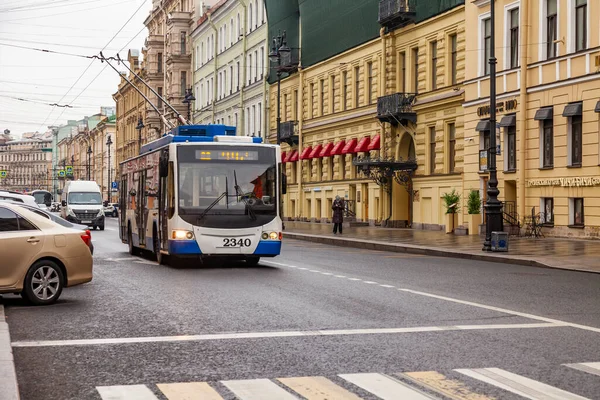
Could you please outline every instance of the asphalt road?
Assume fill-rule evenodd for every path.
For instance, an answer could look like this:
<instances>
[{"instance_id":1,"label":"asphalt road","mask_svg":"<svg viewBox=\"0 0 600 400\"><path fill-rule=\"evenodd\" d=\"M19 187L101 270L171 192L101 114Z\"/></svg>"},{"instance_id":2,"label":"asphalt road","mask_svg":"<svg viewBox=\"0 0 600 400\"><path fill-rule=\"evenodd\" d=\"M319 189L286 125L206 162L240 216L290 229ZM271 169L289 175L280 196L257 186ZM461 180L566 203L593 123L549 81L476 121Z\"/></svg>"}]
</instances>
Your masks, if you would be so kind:
<instances>
[{"instance_id":1,"label":"asphalt road","mask_svg":"<svg viewBox=\"0 0 600 400\"><path fill-rule=\"evenodd\" d=\"M347 249L291 240L285 241L282 255L250 268L241 263L182 269L160 266L148 258L130 257L118 238L116 219L109 219L106 230L92 232L95 249L94 280L89 284L66 289L56 306L28 307L18 297L4 296L21 394L24 400L109 399L201 399L200 392L211 389L225 399L351 398L350 393L366 399L419 399L417 392L433 398L518 399L520 393L535 399L600 398L600 275L462 260ZM337 390L319 398L318 391ZM182 393L195 393L196 397L184 397ZM209 382L189 386L186 382Z\"/></svg>"}]
</instances>

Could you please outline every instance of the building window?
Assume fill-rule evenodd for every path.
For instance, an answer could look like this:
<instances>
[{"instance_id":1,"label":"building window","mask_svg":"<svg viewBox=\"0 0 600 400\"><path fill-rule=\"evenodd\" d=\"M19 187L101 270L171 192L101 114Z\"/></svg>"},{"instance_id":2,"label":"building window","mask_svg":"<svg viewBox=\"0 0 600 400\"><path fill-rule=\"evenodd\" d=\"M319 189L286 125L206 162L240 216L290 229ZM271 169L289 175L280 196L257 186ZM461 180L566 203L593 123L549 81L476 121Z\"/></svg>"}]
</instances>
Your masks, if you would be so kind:
<instances>
[{"instance_id":1,"label":"building window","mask_svg":"<svg viewBox=\"0 0 600 400\"><path fill-rule=\"evenodd\" d=\"M181 31L180 34L180 46L181 54L184 55L186 54L186 35L187 35L185 31Z\"/></svg>"},{"instance_id":2,"label":"building window","mask_svg":"<svg viewBox=\"0 0 600 400\"><path fill-rule=\"evenodd\" d=\"M283 96L283 107L281 111L282 121L287 121L287 112L288 100L288 96L289 95L285 94Z\"/></svg>"},{"instance_id":3,"label":"building window","mask_svg":"<svg viewBox=\"0 0 600 400\"><path fill-rule=\"evenodd\" d=\"M431 82L431 90L436 90L437 88L437 60L438 62L437 53L437 41L433 41L430 45L431 61L430 72L431 70L431 78L430 76Z\"/></svg>"},{"instance_id":4,"label":"building window","mask_svg":"<svg viewBox=\"0 0 600 400\"><path fill-rule=\"evenodd\" d=\"M570 225L575 226L584 226L584 198L570 198L569 201L569 221Z\"/></svg>"},{"instance_id":5,"label":"building window","mask_svg":"<svg viewBox=\"0 0 600 400\"><path fill-rule=\"evenodd\" d=\"M163 93L163 89L162 87L158 87L157 90L158 95L157 102L157 108L161 109L163 106L162 99Z\"/></svg>"},{"instance_id":6,"label":"building window","mask_svg":"<svg viewBox=\"0 0 600 400\"><path fill-rule=\"evenodd\" d=\"M260 50L260 68L259 75L262 80L264 73L264 67L265 51L264 47L261 47Z\"/></svg>"},{"instance_id":7,"label":"building window","mask_svg":"<svg viewBox=\"0 0 600 400\"><path fill-rule=\"evenodd\" d=\"M229 94L231 95L233 93L234 81L233 65L231 65L230 68L230 87Z\"/></svg>"},{"instance_id":8,"label":"building window","mask_svg":"<svg viewBox=\"0 0 600 400\"><path fill-rule=\"evenodd\" d=\"M582 165L582 115L576 115L571 117L570 118L570 157L571 159L570 166L578 167Z\"/></svg>"},{"instance_id":9,"label":"building window","mask_svg":"<svg viewBox=\"0 0 600 400\"><path fill-rule=\"evenodd\" d=\"M575 35L576 51L586 50L587 46L587 0L576 0L575 11Z\"/></svg>"},{"instance_id":10,"label":"building window","mask_svg":"<svg viewBox=\"0 0 600 400\"><path fill-rule=\"evenodd\" d=\"M490 75L490 67L489 60L491 56L491 18L487 18L483 20L483 35L484 41L483 45L484 49L483 56L483 67L484 75Z\"/></svg>"},{"instance_id":11,"label":"building window","mask_svg":"<svg viewBox=\"0 0 600 400\"><path fill-rule=\"evenodd\" d=\"M158 53L157 56L157 71L158 73L162 73L163 71L163 53Z\"/></svg>"},{"instance_id":12,"label":"building window","mask_svg":"<svg viewBox=\"0 0 600 400\"><path fill-rule=\"evenodd\" d=\"M230 46L236 41L234 35L235 37L235 30L233 18L231 18L230 21L230 38L229 42Z\"/></svg>"},{"instance_id":13,"label":"building window","mask_svg":"<svg viewBox=\"0 0 600 400\"><path fill-rule=\"evenodd\" d=\"M407 92L406 87L406 53L404 52L400 52L399 57L400 83L399 81L400 87L400 92Z\"/></svg>"},{"instance_id":14,"label":"building window","mask_svg":"<svg viewBox=\"0 0 600 400\"><path fill-rule=\"evenodd\" d=\"M252 3L249 4L248 13L248 32L250 32L252 31L253 21L253 7Z\"/></svg>"},{"instance_id":15,"label":"building window","mask_svg":"<svg viewBox=\"0 0 600 400\"><path fill-rule=\"evenodd\" d=\"M373 70L373 64L374 63L371 62L367 63L367 94L367 104L372 104L373 100L373 88L374 84L373 79L374 81Z\"/></svg>"},{"instance_id":16,"label":"building window","mask_svg":"<svg viewBox=\"0 0 600 400\"><path fill-rule=\"evenodd\" d=\"M249 54L248 59L248 69L247 67L248 73L248 85L252 84L251 83L252 75L252 54Z\"/></svg>"},{"instance_id":17,"label":"building window","mask_svg":"<svg viewBox=\"0 0 600 400\"><path fill-rule=\"evenodd\" d=\"M298 91L297 89L293 91L294 111L293 119L296 120L298 119L299 111L299 106Z\"/></svg>"},{"instance_id":18,"label":"building window","mask_svg":"<svg viewBox=\"0 0 600 400\"><path fill-rule=\"evenodd\" d=\"M450 44L451 44L450 48L451 52L450 63L450 67L451 85L457 85L457 55L458 57L457 48L457 35L455 34L450 36Z\"/></svg>"},{"instance_id":19,"label":"building window","mask_svg":"<svg viewBox=\"0 0 600 400\"><path fill-rule=\"evenodd\" d=\"M507 129L507 138L506 142L507 150L507 171L516 171L516 126L508 126Z\"/></svg>"},{"instance_id":20,"label":"building window","mask_svg":"<svg viewBox=\"0 0 600 400\"><path fill-rule=\"evenodd\" d=\"M519 65L519 7L509 11L510 25L510 68L517 68Z\"/></svg>"},{"instance_id":21,"label":"building window","mask_svg":"<svg viewBox=\"0 0 600 400\"><path fill-rule=\"evenodd\" d=\"M541 198L541 222L544 224L554 224L554 203L553 198Z\"/></svg>"},{"instance_id":22,"label":"building window","mask_svg":"<svg viewBox=\"0 0 600 400\"><path fill-rule=\"evenodd\" d=\"M237 72L236 77L236 81L237 85L236 87L236 91L239 91L240 89L240 84L239 86L240 78L240 61L236 62Z\"/></svg>"},{"instance_id":23,"label":"building window","mask_svg":"<svg viewBox=\"0 0 600 400\"><path fill-rule=\"evenodd\" d=\"M358 66L354 68L354 77L355 81L354 90L354 108L358 108L360 104L359 99L360 79L360 70Z\"/></svg>"},{"instance_id":24,"label":"building window","mask_svg":"<svg viewBox=\"0 0 600 400\"><path fill-rule=\"evenodd\" d=\"M412 73L413 75L413 89L414 93L418 93L418 83L419 79L418 75L419 75L418 69L419 67L418 52L418 48L414 48L413 50L412 48L413 69Z\"/></svg>"},{"instance_id":25,"label":"building window","mask_svg":"<svg viewBox=\"0 0 600 400\"><path fill-rule=\"evenodd\" d=\"M546 0L546 55L548 59L553 58L557 56L557 43L554 42L557 40L558 19L557 12L557 0Z\"/></svg>"},{"instance_id":26,"label":"building window","mask_svg":"<svg viewBox=\"0 0 600 400\"><path fill-rule=\"evenodd\" d=\"M325 80L323 79L321 79L319 83L320 87L320 114L321 116L325 114Z\"/></svg>"},{"instance_id":27,"label":"building window","mask_svg":"<svg viewBox=\"0 0 600 400\"><path fill-rule=\"evenodd\" d=\"M348 85L349 87L348 82L347 71L343 71L342 74L342 85L343 91L341 100L342 104L342 109L343 111L347 110L347 105Z\"/></svg>"},{"instance_id":28,"label":"building window","mask_svg":"<svg viewBox=\"0 0 600 400\"><path fill-rule=\"evenodd\" d=\"M553 119L547 119L542 121L542 136L541 134L542 142L542 168L553 168Z\"/></svg>"},{"instance_id":29,"label":"building window","mask_svg":"<svg viewBox=\"0 0 600 400\"><path fill-rule=\"evenodd\" d=\"M335 101L337 97L335 82L335 75L334 77L333 75L329 77L329 90L331 95L329 99L329 112L331 113L335 113Z\"/></svg>"},{"instance_id":30,"label":"building window","mask_svg":"<svg viewBox=\"0 0 600 400\"><path fill-rule=\"evenodd\" d=\"M314 83L311 83L309 87L310 93L310 117L313 118L314 118L314 112L316 104L314 96Z\"/></svg>"},{"instance_id":31,"label":"building window","mask_svg":"<svg viewBox=\"0 0 600 400\"><path fill-rule=\"evenodd\" d=\"M262 104L263 103L259 102L257 108L257 131L259 137L261 135L262 117Z\"/></svg>"},{"instance_id":32,"label":"building window","mask_svg":"<svg viewBox=\"0 0 600 400\"><path fill-rule=\"evenodd\" d=\"M436 130L435 126L431 126L433 127L429 127L429 145L430 151L429 149L430 163L429 161L430 167L430 174L434 174L435 173L436 161Z\"/></svg>"},{"instance_id":33,"label":"building window","mask_svg":"<svg viewBox=\"0 0 600 400\"><path fill-rule=\"evenodd\" d=\"M449 166L448 170L450 174L455 172L456 144L456 128L454 123L450 123L448 126L448 160Z\"/></svg>"}]
</instances>

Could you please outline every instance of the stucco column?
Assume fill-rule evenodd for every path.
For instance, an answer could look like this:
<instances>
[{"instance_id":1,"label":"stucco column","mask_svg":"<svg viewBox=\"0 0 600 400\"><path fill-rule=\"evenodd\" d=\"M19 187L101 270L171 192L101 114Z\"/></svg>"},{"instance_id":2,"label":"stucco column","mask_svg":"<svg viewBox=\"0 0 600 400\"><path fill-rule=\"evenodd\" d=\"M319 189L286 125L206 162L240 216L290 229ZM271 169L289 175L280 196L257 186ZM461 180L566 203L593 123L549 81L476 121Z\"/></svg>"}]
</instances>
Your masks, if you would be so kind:
<instances>
[{"instance_id":1,"label":"stucco column","mask_svg":"<svg viewBox=\"0 0 600 400\"><path fill-rule=\"evenodd\" d=\"M529 1L525 1L520 3L520 17L522 22L520 25L520 41L521 45L520 70L520 92L518 110L518 130L520 134L518 142L518 179L517 194L518 212L521 217L525 216L526 204L525 188L526 170L527 121L527 77L529 21Z\"/></svg>"},{"instance_id":2,"label":"stucco column","mask_svg":"<svg viewBox=\"0 0 600 400\"><path fill-rule=\"evenodd\" d=\"M301 66L298 68L299 74L299 102L301 106L299 108L299 112L297 116L298 120L298 151L300 155L303 147L303 126L304 104L304 72ZM297 169L298 197L296 206L297 208L296 213L299 217L303 217L303 203L304 197L302 185L302 160L298 159L297 163Z\"/></svg>"}]
</instances>

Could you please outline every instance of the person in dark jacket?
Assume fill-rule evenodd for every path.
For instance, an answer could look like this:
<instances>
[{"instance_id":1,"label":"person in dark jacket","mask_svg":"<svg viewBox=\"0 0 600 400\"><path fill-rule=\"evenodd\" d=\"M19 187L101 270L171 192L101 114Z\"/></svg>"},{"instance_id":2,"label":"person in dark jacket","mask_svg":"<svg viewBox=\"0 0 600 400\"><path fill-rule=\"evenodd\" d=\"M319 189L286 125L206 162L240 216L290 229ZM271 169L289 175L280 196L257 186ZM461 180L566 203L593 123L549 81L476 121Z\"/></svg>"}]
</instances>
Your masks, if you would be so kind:
<instances>
[{"instance_id":1,"label":"person in dark jacket","mask_svg":"<svg viewBox=\"0 0 600 400\"><path fill-rule=\"evenodd\" d=\"M344 200L337 195L332 205L333 215L332 221L334 225L333 229L333 233L337 235L338 229L340 234L342 234L343 215L344 209Z\"/></svg>"}]
</instances>

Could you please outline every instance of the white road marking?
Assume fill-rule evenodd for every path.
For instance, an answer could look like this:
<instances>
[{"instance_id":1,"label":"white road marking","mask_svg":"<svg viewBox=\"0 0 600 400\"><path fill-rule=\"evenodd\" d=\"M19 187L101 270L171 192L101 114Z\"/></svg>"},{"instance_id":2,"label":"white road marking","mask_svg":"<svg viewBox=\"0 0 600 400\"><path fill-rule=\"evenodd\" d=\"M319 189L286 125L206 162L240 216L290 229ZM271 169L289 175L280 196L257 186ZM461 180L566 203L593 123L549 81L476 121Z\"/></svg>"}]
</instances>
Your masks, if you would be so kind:
<instances>
[{"instance_id":1,"label":"white road marking","mask_svg":"<svg viewBox=\"0 0 600 400\"><path fill-rule=\"evenodd\" d=\"M382 284L378 286L381 286L379 287L389 288L393 288L396 286L390 285Z\"/></svg>"},{"instance_id":2,"label":"white road marking","mask_svg":"<svg viewBox=\"0 0 600 400\"><path fill-rule=\"evenodd\" d=\"M220 382L235 394L238 399L243 400L297 400L298 398L294 396L273 382L267 379L255 379L251 380L244 380L222 381Z\"/></svg>"},{"instance_id":3,"label":"white road marking","mask_svg":"<svg viewBox=\"0 0 600 400\"><path fill-rule=\"evenodd\" d=\"M302 267L298 267L298 269L303 270L307 270L307 268Z\"/></svg>"},{"instance_id":4,"label":"white road marking","mask_svg":"<svg viewBox=\"0 0 600 400\"><path fill-rule=\"evenodd\" d=\"M371 284L378 284L377 282L371 281L365 281L362 283Z\"/></svg>"},{"instance_id":5,"label":"white road marking","mask_svg":"<svg viewBox=\"0 0 600 400\"><path fill-rule=\"evenodd\" d=\"M353 281L361 281L361 279L359 278L348 278L348 280Z\"/></svg>"},{"instance_id":6,"label":"white road marking","mask_svg":"<svg viewBox=\"0 0 600 400\"><path fill-rule=\"evenodd\" d=\"M396 400L400 399L407 400L431 400L433 398L418 390L410 387L400 381L384 375L376 373L359 373L355 374L341 374L340 377L353 384L375 395L384 400Z\"/></svg>"},{"instance_id":7,"label":"white road marking","mask_svg":"<svg viewBox=\"0 0 600 400\"><path fill-rule=\"evenodd\" d=\"M592 362L588 363L566 364L562 364L565 366L585 372L595 375L600 376L600 362Z\"/></svg>"},{"instance_id":8,"label":"white road marking","mask_svg":"<svg viewBox=\"0 0 600 400\"><path fill-rule=\"evenodd\" d=\"M344 275L333 275L337 278L346 278L346 276Z\"/></svg>"},{"instance_id":9,"label":"white road marking","mask_svg":"<svg viewBox=\"0 0 600 400\"><path fill-rule=\"evenodd\" d=\"M309 270L310 272L319 273L322 271L316 270Z\"/></svg>"},{"instance_id":10,"label":"white road marking","mask_svg":"<svg viewBox=\"0 0 600 400\"><path fill-rule=\"evenodd\" d=\"M157 386L168 400L224 400L207 382L183 382L181 383L157 384Z\"/></svg>"},{"instance_id":11,"label":"white road marking","mask_svg":"<svg viewBox=\"0 0 600 400\"><path fill-rule=\"evenodd\" d=\"M414 333L431 332L456 331L483 330L512 329L532 329L562 327L566 325L551 323L533 323L531 324L498 324L476 325L434 326L419 327L385 328L355 329L300 331L249 332L233 333L211 334L168 336L135 337L117 338L87 339L56 340L38 341L18 341L12 342L12 347L47 347L70 346L103 345L112 345L161 342L184 342L222 340L254 339L288 337L306 337L329 336L361 335Z\"/></svg>"},{"instance_id":12,"label":"white road marking","mask_svg":"<svg viewBox=\"0 0 600 400\"><path fill-rule=\"evenodd\" d=\"M330 275L334 275L331 273L325 272L321 272L322 275L326 275L329 276Z\"/></svg>"},{"instance_id":13,"label":"white road marking","mask_svg":"<svg viewBox=\"0 0 600 400\"><path fill-rule=\"evenodd\" d=\"M557 388L498 368L483 368L481 369L456 369L457 372L470 377L498 387L526 398L533 400L587 400L586 398Z\"/></svg>"},{"instance_id":14,"label":"white road marking","mask_svg":"<svg viewBox=\"0 0 600 400\"><path fill-rule=\"evenodd\" d=\"M414 294L438 299L485 309L513 315L558 325L571 327L594 332L600 333L600 328L577 324L555 319L553 319L526 313L511 310L487 305L479 303L462 300L414 290L400 288L399 291L401 291Z\"/></svg>"},{"instance_id":15,"label":"white road marking","mask_svg":"<svg viewBox=\"0 0 600 400\"><path fill-rule=\"evenodd\" d=\"M150 389L144 385L127 385L125 386L101 386L96 388L103 400L159 400Z\"/></svg>"}]
</instances>

